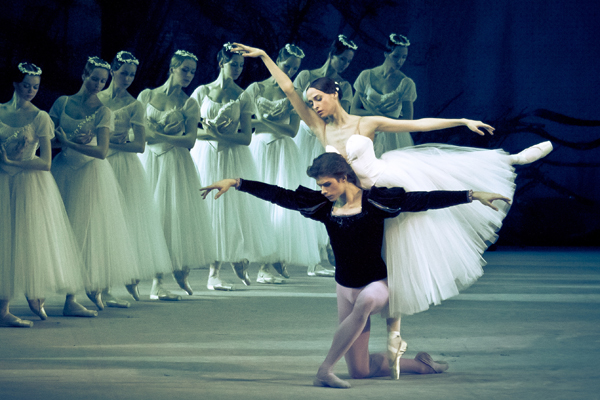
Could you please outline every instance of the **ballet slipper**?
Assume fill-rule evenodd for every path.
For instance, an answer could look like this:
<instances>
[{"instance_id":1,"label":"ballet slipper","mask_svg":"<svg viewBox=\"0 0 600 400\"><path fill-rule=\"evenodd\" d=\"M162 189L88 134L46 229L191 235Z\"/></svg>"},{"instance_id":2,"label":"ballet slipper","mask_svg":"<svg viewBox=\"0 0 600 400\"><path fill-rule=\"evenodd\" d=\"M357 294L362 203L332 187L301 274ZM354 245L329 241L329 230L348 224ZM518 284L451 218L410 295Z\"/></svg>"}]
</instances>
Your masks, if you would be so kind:
<instances>
[{"instance_id":1,"label":"ballet slipper","mask_svg":"<svg viewBox=\"0 0 600 400\"><path fill-rule=\"evenodd\" d=\"M98 312L94 310L89 310L79 303L75 301L70 301L66 300L63 310L63 316L80 317L85 317L89 318L98 316Z\"/></svg>"},{"instance_id":2,"label":"ballet slipper","mask_svg":"<svg viewBox=\"0 0 600 400\"><path fill-rule=\"evenodd\" d=\"M106 290L102 292L102 298L103 302L107 307L120 308L128 308L130 307L130 303L124 300L119 299L113 296L107 291L109 290Z\"/></svg>"},{"instance_id":3,"label":"ballet slipper","mask_svg":"<svg viewBox=\"0 0 600 400\"><path fill-rule=\"evenodd\" d=\"M339 388L343 389L347 388L351 388L350 383L339 378L333 374L329 374L323 377L316 376L313 382L313 386L322 387Z\"/></svg>"},{"instance_id":4,"label":"ballet slipper","mask_svg":"<svg viewBox=\"0 0 600 400\"><path fill-rule=\"evenodd\" d=\"M34 326L32 321L22 319L10 313L8 313L1 318L0 319L0 327L21 327L25 328Z\"/></svg>"},{"instance_id":5,"label":"ballet slipper","mask_svg":"<svg viewBox=\"0 0 600 400\"><path fill-rule=\"evenodd\" d=\"M140 301L140 296L138 286L140 281L136 280L134 283L126 285L125 286L128 292L136 301Z\"/></svg>"},{"instance_id":6,"label":"ballet slipper","mask_svg":"<svg viewBox=\"0 0 600 400\"><path fill-rule=\"evenodd\" d=\"M273 275L269 269L269 265L267 264L268 265L263 265L259 270L257 277L257 283L266 284L281 284L285 283L285 280L277 277Z\"/></svg>"},{"instance_id":7,"label":"ballet slipper","mask_svg":"<svg viewBox=\"0 0 600 400\"><path fill-rule=\"evenodd\" d=\"M188 278L190 272L190 268L185 268L182 270L177 270L173 271L173 276L174 274L175 279L179 285L188 295L192 295L193 291L189 283Z\"/></svg>"},{"instance_id":8,"label":"ballet slipper","mask_svg":"<svg viewBox=\"0 0 600 400\"><path fill-rule=\"evenodd\" d=\"M44 303L45 299L41 298L43 299L27 299L29 306L30 310L35 314L39 316L41 320L45 320L47 319L47 315L44 308Z\"/></svg>"},{"instance_id":9,"label":"ballet slipper","mask_svg":"<svg viewBox=\"0 0 600 400\"><path fill-rule=\"evenodd\" d=\"M449 366L446 362L440 361L434 361L428 353L424 352L420 352L415 356L415 360L419 361L431 368L432 373L441 373L447 370Z\"/></svg>"},{"instance_id":10,"label":"ballet slipper","mask_svg":"<svg viewBox=\"0 0 600 400\"><path fill-rule=\"evenodd\" d=\"M89 299L95 304L99 311L100 310L104 310L104 305L102 301L101 292L102 291L86 291L86 294Z\"/></svg>"},{"instance_id":11,"label":"ballet slipper","mask_svg":"<svg viewBox=\"0 0 600 400\"><path fill-rule=\"evenodd\" d=\"M284 277L285 278L289 279L290 277L289 273L287 270L286 265L282 262L277 262L272 264L273 267L276 271L278 273Z\"/></svg>"},{"instance_id":12,"label":"ballet slipper","mask_svg":"<svg viewBox=\"0 0 600 400\"><path fill-rule=\"evenodd\" d=\"M513 165L523 165L532 163L546 156L553 150L553 146L550 141L546 141L535 145L528 148L511 157Z\"/></svg>"},{"instance_id":13,"label":"ballet slipper","mask_svg":"<svg viewBox=\"0 0 600 400\"><path fill-rule=\"evenodd\" d=\"M150 294L150 299L154 300L169 301L177 301L181 300L181 296L174 294L167 290L162 287L162 274L157 274L155 278L153 279L153 283Z\"/></svg>"},{"instance_id":14,"label":"ballet slipper","mask_svg":"<svg viewBox=\"0 0 600 400\"><path fill-rule=\"evenodd\" d=\"M388 336L387 345L387 356L390 369L390 378L396 380L400 378L400 360L402 356L405 352L407 348L407 343L403 341L398 331L389 332Z\"/></svg>"},{"instance_id":15,"label":"ballet slipper","mask_svg":"<svg viewBox=\"0 0 600 400\"><path fill-rule=\"evenodd\" d=\"M312 266L308 266L307 273L308 276L317 277L334 277L335 275L335 270L333 270L327 269L318 264Z\"/></svg>"},{"instance_id":16,"label":"ballet slipper","mask_svg":"<svg viewBox=\"0 0 600 400\"><path fill-rule=\"evenodd\" d=\"M247 270L249 265L249 261L248 260L244 260L244 261L238 263L234 263L233 262L232 267L238 278L241 279L245 286L250 286L250 281L249 276Z\"/></svg>"},{"instance_id":17,"label":"ballet slipper","mask_svg":"<svg viewBox=\"0 0 600 400\"><path fill-rule=\"evenodd\" d=\"M235 290L234 286L232 285L226 284L222 281L221 281L219 277L214 277L214 276L208 278L207 288L210 290L231 291Z\"/></svg>"}]
</instances>

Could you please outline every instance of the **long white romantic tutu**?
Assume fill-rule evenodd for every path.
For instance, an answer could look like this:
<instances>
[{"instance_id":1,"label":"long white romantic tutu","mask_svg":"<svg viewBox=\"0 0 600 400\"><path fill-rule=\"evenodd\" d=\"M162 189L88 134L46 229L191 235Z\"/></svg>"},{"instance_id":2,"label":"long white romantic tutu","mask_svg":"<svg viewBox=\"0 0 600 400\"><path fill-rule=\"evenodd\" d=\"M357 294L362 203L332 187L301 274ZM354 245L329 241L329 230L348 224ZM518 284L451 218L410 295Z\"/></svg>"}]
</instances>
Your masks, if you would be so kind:
<instances>
[{"instance_id":1,"label":"long white romantic tutu","mask_svg":"<svg viewBox=\"0 0 600 400\"><path fill-rule=\"evenodd\" d=\"M214 236L208 213L208 207L204 204L199 190L202 186L195 166L192 160L188 149L179 147L156 145L149 145L140 157L152 184L153 196L159 210L159 216L171 259L173 270L181 270L185 267L190 268L199 268L214 262L216 258L213 241Z\"/></svg>"},{"instance_id":2,"label":"long white romantic tutu","mask_svg":"<svg viewBox=\"0 0 600 400\"><path fill-rule=\"evenodd\" d=\"M132 240L126 224L126 210L122 193L111 166L108 161L84 156L69 149L64 150L53 159L52 171L63 199L67 213L82 255L85 268L85 285L87 290L99 290L116 285L130 284L132 280L140 277L135 249L135 242Z\"/></svg>"},{"instance_id":3,"label":"long white romantic tutu","mask_svg":"<svg viewBox=\"0 0 600 400\"><path fill-rule=\"evenodd\" d=\"M123 194L127 210L127 225L136 251L141 279L154 277L156 273L168 273L172 271L171 261L157 207L152 192L150 181L139 158L135 153L116 151L110 154L107 158L112 167Z\"/></svg>"},{"instance_id":4,"label":"long white romantic tutu","mask_svg":"<svg viewBox=\"0 0 600 400\"><path fill-rule=\"evenodd\" d=\"M214 201L214 193L208 196L205 201L208 206L215 234L214 245L217 251L217 261L228 262L239 262L246 259L252 262L264 263L277 261L275 251L276 241L268 212L267 203L253 196L235 190L231 190L225 195ZM197 167L202 182L207 185L226 178L242 178L255 180L259 178L250 150L247 146L240 145L224 146L219 147L217 142L197 140L195 146L191 151L191 155Z\"/></svg>"},{"instance_id":5,"label":"long white romantic tutu","mask_svg":"<svg viewBox=\"0 0 600 400\"><path fill-rule=\"evenodd\" d=\"M9 175L5 173L0 169L0 300L10 300L14 294L14 267L11 261L12 233L12 215L10 205L10 196Z\"/></svg>"},{"instance_id":6,"label":"long white romantic tutu","mask_svg":"<svg viewBox=\"0 0 600 400\"><path fill-rule=\"evenodd\" d=\"M250 148L258 169L259 179L264 182L289 189L294 190L305 181L306 173L300 168L301 162L299 150L293 140L289 137L281 137L268 133L254 135ZM319 245L317 238L317 231L312 221L302 216L299 212L286 209L271 203L267 203L273 227L273 235L277 242L276 249L279 260L289 264L308 266L318 264L320 260Z\"/></svg>"}]
</instances>

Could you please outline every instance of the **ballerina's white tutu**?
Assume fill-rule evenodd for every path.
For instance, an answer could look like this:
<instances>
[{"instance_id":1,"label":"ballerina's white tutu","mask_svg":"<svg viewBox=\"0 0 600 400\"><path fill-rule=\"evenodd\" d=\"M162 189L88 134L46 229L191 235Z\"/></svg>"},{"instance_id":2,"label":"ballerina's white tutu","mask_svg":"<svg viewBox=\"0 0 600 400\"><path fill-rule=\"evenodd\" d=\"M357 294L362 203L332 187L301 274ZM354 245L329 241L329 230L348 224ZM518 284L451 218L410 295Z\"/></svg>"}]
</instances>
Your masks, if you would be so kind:
<instances>
[{"instance_id":1,"label":"ballerina's white tutu","mask_svg":"<svg viewBox=\"0 0 600 400\"><path fill-rule=\"evenodd\" d=\"M212 195L204 201L208 204L215 234L214 245L217 251L216 261L229 262L239 262L246 259L252 262L267 263L276 261L275 242L266 203L258 199L240 192L233 191L215 201ZM191 155L197 167L202 181L207 184L231 177L245 177L249 179L258 179L258 174L249 146L227 144L214 141L197 140L191 151ZM208 96L208 88L200 85L191 96L199 102L201 118L213 120L218 127L220 121L230 121L219 129L224 134L236 134L242 113L251 113L251 103L244 93L237 100L226 103L213 102Z\"/></svg>"},{"instance_id":2,"label":"ballerina's white tutu","mask_svg":"<svg viewBox=\"0 0 600 400\"><path fill-rule=\"evenodd\" d=\"M486 248L496 240L498 232L510 206L503 202L495 203L501 211L495 211L478 202L442 209L416 213L403 213L395 218L386 220L383 255L388 268L388 285L390 289L389 316L396 317L417 313L428 309L431 304L439 304L475 282L483 273L482 267L487 262L481 257ZM364 187L402 187L409 191L454 190L469 190L495 192L512 199L515 188L514 180L516 176L508 158L508 154L501 150L486 150L439 144L418 146L385 152L380 160L375 157L372 140L364 136L352 135L345 146L349 161Z\"/></svg>"},{"instance_id":3,"label":"ballerina's white tutu","mask_svg":"<svg viewBox=\"0 0 600 400\"><path fill-rule=\"evenodd\" d=\"M0 167L0 300L10 300L14 295L14 266L11 261L12 248L12 215L10 207L10 199L9 176Z\"/></svg>"},{"instance_id":4,"label":"ballerina's white tutu","mask_svg":"<svg viewBox=\"0 0 600 400\"><path fill-rule=\"evenodd\" d=\"M83 266L78 247L60 194L52 174L48 171L34 170L4 166L6 173L0 173L1 196L2 218L12 215L12 224L10 220L0 228L6 233L5 228L12 225L12 256L3 266L3 270L12 270L6 280L2 278L0 297L8 290L23 294L32 299L44 298L50 293L73 293L83 288L82 270ZM28 141L19 160L29 160L34 159L40 137L47 136L50 140L54 135L54 125L46 112L40 111L31 123L21 128L12 128L0 122L0 137L4 137L8 133L14 133L17 140L26 136ZM0 245L5 246L7 241L0 239ZM10 175L10 191L6 184ZM2 257L11 252L4 249ZM5 214L7 207L9 212Z\"/></svg>"}]
</instances>

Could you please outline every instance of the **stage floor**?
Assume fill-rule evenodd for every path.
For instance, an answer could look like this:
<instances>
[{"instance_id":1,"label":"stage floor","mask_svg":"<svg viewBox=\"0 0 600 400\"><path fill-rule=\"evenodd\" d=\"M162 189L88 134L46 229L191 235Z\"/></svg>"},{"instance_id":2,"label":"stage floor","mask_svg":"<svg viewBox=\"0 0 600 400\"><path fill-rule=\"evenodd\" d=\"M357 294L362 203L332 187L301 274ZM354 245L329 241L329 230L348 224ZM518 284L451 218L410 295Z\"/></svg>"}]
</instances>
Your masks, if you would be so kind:
<instances>
[{"instance_id":1,"label":"stage floor","mask_svg":"<svg viewBox=\"0 0 600 400\"><path fill-rule=\"evenodd\" d=\"M0 399L144 399L372 399L599 399L600 393L600 249L500 249L486 254L485 276L459 296L402 321L402 336L408 343L407 358L422 350L450 363L449 372L437 375L403 375L398 382L386 378L350 381L353 387L347 391L312 387L313 377L331 342L337 318L333 278L308 278L305 268L291 267L292 279L281 285L241 285L229 268L223 268L222 277L238 286L238 292L211 292L206 289L207 270L193 270L189 278L195 293L179 302L149 301L150 281L139 284L143 300L135 303L123 288L113 288L113 294L132 301L129 309L106 308L98 318L84 319L62 317L63 297L54 295L45 301L49 320L41 321L31 314L23 297L12 300L11 311L17 316L35 321L32 329L0 328ZM385 351L385 322L378 315L372 318L371 351ZM343 359L335 369L340 378L349 378ZM184 296L174 281L169 279L165 287ZM77 296L83 305L94 308L83 292ZM250 274L255 280L258 266L250 266Z\"/></svg>"}]
</instances>

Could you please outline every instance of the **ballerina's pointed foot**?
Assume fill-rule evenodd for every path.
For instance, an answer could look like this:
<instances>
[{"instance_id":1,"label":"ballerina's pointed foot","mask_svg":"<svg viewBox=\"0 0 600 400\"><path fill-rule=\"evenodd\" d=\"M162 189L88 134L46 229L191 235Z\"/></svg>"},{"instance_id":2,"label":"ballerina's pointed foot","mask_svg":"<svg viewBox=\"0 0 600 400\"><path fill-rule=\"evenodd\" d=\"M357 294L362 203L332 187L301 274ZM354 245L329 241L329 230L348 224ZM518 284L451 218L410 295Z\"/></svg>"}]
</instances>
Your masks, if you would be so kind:
<instances>
[{"instance_id":1,"label":"ballerina's pointed foot","mask_svg":"<svg viewBox=\"0 0 600 400\"><path fill-rule=\"evenodd\" d=\"M0 327L21 327L26 328L34 326L32 321L22 319L10 313L8 313L1 318L0 319Z\"/></svg>"},{"instance_id":2,"label":"ballerina's pointed foot","mask_svg":"<svg viewBox=\"0 0 600 400\"><path fill-rule=\"evenodd\" d=\"M207 289L212 290L228 291L232 291L235 290L235 286L222 282L219 277L212 276L208 278L207 287Z\"/></svg>"},{"instance_id":3,"label":"ballerina's pointed foot","mask_svg":"<svg viewBox=\"0 0 600 400\"><path fill-rule=\"evenodd\" d=\"M553 146L550 141L546 141L535 145L528 148L522 151L515 155L512 155L512 165L524 165L532 163L546 156L553 150Z\"/></svg>"},{"instance_id":4,"label":"ballerina's pointed foot","mask_svg":"<svg viewBox=\"0 0 600 400\"><path fill-rule=\"evenodd\" d=\"M350 383L339 378L333 374L328 374L325 376L316 376L313 382L313 386L321 387L340 388L342 389L351 388Z\"/></svg>"},{"instance_id":5,"label":"ballerina's pointed foot","mask_svg":"<svg viewBox=\"0 0 600 400\"><path fill-rule=\"evenodd\" d=\"M47 315L44 308L44 299L27 299L30 309L33 313L39 316L41 320L45 320L47 319Z\"/></svg>"},{"instance_id":6,"label":"ballerina's pointed foot","mask_svg":"<svg viewBox=\"0 0 600 400\"><path fill-rule=\"evenodd\" d=\"M277 262L272 264L274 269L281 275L285 278L288 279L290 278L289 271L288 273L287 268L285 264L281 262Z\"/></svg>"},{"instance_id":7,"label":"ballerina's pointed foot","mask_svg":"<svg viewBox=\"0 0 600 400\"><path fill-rule=\"evenodd\" d=\"M104 310L104 305L102 301L101 292L102 291L87 291L86 294L89 299L95 304L99 311L100 310Z\"/></svg>"},{"instance_id":8,"label":"ballerina's pointed foot","mask_svg":"<svg viewBox=\"0 0 600 400\"><path fill-rule=\"evenodd\" d=\"M154 278L152 287L150 292L150 296L149 296L151 300L170 301L179 301L182 299L181 296L172 293L168 290L163 288L162 283L162 278Z\"/></svg>"},{"instance_id":9,"label":"ballerina's pointed foot","mask_svg":"<svg viewBox=\"0 0 600 400\"><path fill-rule=\"evenodd\" d=\"M94 310L89 310L79 303L75 301L66 301L63 310L63 316L81 317L85 317L89 318L98 316L98 312Z\"/></svg>"},{"instance_id":10,"label":"ballerina's pointed foot","mask_svg":"<svg viewBox=\"0 0 600 400\"><path fill-rule=\"evenodd\" d=\"M449 366L446 362L440 361L434 361L428 353L424 352L420 352L415 356L415 360L419 361L428 366L432 371L431 373L442 373L448 370Z\"/></svg>"},{"instance_id":11,"label":"ballerina's pointed foot","mask_svg":"<svg viewBox=\"0 0 600 400\"><path fill-rule=\"evenodd\" d=\"M237 263L232 264L233 269L237 277L243 282L245 286L249 286L250 285L250 281L249 276L247 270L249 265L249 261L245 260L244 261Z\"/></svg>"},{"instance_id":12,"label":"ballerina's pointed foot","mask_svg":"<svg viewBox=\"0 0 600 400\"><path fill-rule=\"evenodd\" d=\"M139 281L136 282L131 284L126 285L126 288L128 292L136 301L140 301L140 297L138 285L139 285Z\"/></svg>"},{"instance_id":13,"label":"ballerina's pointed foot","mask_svg":"<svg viewBox=\"0 0 600 400\"><path fill-rule=\"evenodd\" d=\"M286 282L286 280L275 276L270 270L269 265L267 265L263 267L265 268L261 268L258 273L257 278L257 283L266 284L282 284Z\"/></svg>"},{"instance_id":14,"label":"ballerina's pointed foot","mask_svg":"<svg viewBox=\"0 0 600 400\"><path fill-rule=\"evenodd\" d=\"M193 295L193 291L189 283L188 277L190 272L190 268L185 268L187 269L173 271L173 276L174 274L175 279L180 287L182 289L189 295Z\"/></svg>"},{"instance_id":15,"label":"ballerina's pointed foot","mask_svg":"<svg viewBox=\"0 0 600 400\"><path fill-rule=\"evenodd\" d=\"M390 370L390 374L391 378L396 380L400 378L400 360L402 356L407 350L407 343L401 339L399 332L393 332L388 337L388 347L387 354Z\"/></svg>"},{"instance_id":16,"label":"ballerina's pointed foot","mask_svg":"<svg viewBox=\"0 0 600 400\"><path fill-rule=\"evenodd\" d=\"M127 308L131 307L129 302L125 300L119 299L113 296L107 291L103 291L102 294L103 303L108 307L119 308Z\"/></svg>"}]
</instances>

